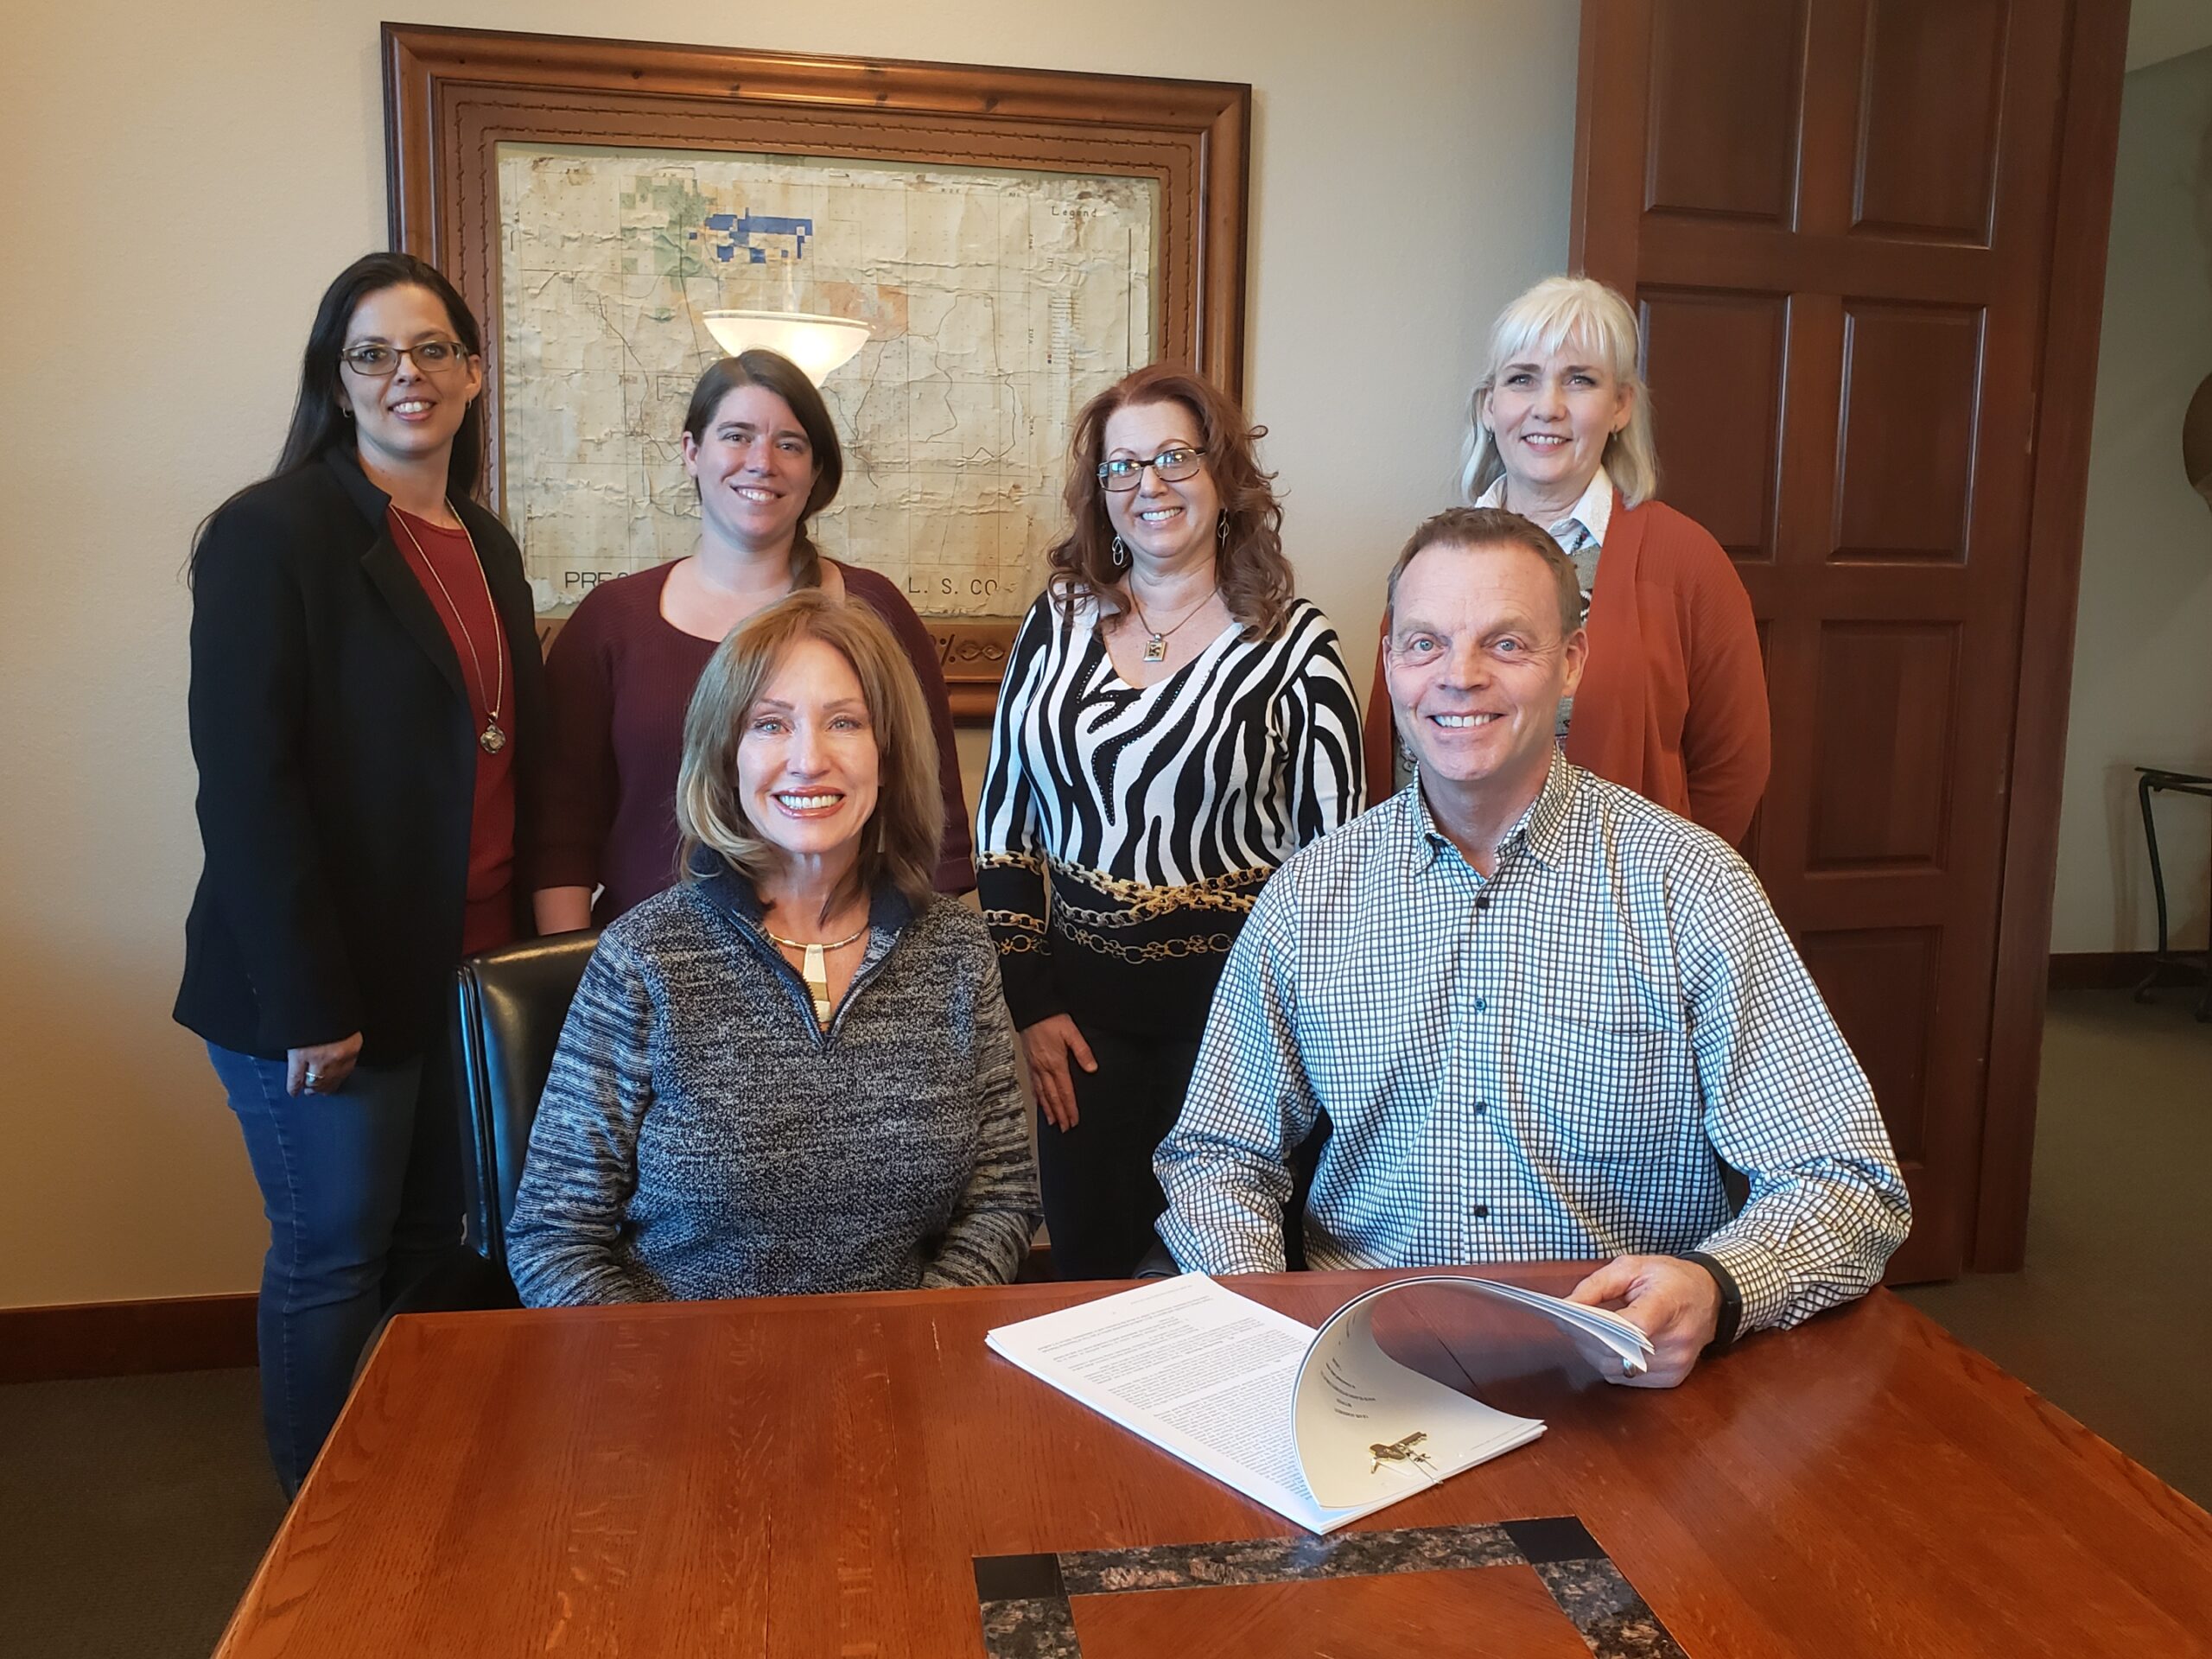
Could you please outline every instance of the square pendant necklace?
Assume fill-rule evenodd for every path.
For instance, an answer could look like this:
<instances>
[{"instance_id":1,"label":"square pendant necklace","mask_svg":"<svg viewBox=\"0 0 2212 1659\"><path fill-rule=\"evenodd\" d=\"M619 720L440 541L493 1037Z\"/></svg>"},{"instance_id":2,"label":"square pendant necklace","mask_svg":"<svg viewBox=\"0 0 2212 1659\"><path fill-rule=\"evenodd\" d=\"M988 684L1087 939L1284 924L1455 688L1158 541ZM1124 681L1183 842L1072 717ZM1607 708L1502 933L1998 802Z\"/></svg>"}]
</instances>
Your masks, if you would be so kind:
<instances>
[{"instance_id":1,"label":"square pendant necklace","mask_svg":"<svg viewBox=\"0 0 2212 1659\"><path fill-rule=\"evenodd\" d=\"M1128 599L1140 623L1147 631L1147 637L1141 651L1141 660L1149 664L1164 661L1167 653L1167 640L1208 604L1218 591L1217 584L1184 616L1165 630L1154 627L1145 615L1131 585Z\"/></svg>"}]
</instances>

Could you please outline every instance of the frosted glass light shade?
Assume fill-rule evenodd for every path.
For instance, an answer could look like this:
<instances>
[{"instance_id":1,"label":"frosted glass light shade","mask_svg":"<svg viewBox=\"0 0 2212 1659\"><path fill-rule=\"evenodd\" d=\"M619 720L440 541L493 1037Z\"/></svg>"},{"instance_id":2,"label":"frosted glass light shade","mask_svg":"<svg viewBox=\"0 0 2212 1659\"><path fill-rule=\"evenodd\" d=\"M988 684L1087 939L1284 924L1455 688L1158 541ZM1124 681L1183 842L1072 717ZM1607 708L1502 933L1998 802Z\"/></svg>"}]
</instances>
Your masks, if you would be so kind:
<instances>
[{"instance_id":1,"label":"frosted glass light shade","mask_svg":"<svg viewBox=\"0 0 2212 1659\"><path fill-rule=\"evenodd\" d=\"M817 385L856 353L871 335L867 324L839 317L791 312L721 309L704 312L702 321L722 350L732 357L750 349L765 349L779 353L794 362Z\"/></svg>"}]
</instances>

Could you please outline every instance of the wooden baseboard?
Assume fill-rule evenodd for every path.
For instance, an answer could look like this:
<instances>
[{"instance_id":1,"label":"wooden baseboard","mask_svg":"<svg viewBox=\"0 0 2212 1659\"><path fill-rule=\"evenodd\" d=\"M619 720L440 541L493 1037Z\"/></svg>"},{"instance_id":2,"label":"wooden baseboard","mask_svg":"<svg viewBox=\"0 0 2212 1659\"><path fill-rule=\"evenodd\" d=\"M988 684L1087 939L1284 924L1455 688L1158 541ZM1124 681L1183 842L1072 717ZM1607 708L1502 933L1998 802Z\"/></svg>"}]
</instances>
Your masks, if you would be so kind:
<instances>
[{"instance_id":1,"label":"wooden baseboard","mask_svg":"<svg viewBox=\"0 0 2212 1659\"><path fill-rule=\"evenodd\" d=\"M2157 951L2071 951L2050 957L2050 988L2055 991L2133 991L2157 962ZM2197 984L2186 967L2168 967L2159 982L2165 984Z\"/></svg>"},{"instance_id":2,"label":"wooden baseboard","mask_svg":"<svg viewBox=\"0 0 2212 1659\"><path fill-rule=\"evenodd\" d=\"M251 1294L0 1309L0 1384L248 1366L256 1364L256 1297Z\"/></svg>"},{"instance_id":3,"label":"wooden baseboard","mask_svg":"<svg viewBox=\"0 0 2212 1659\"><path fill-rule=\"evenodd\" d=\"M2150 951L2057 953L2050 957L2049 988L2053 990L2131 988L2152 971L2154 954Z\"/></svg>"}]
</instances>

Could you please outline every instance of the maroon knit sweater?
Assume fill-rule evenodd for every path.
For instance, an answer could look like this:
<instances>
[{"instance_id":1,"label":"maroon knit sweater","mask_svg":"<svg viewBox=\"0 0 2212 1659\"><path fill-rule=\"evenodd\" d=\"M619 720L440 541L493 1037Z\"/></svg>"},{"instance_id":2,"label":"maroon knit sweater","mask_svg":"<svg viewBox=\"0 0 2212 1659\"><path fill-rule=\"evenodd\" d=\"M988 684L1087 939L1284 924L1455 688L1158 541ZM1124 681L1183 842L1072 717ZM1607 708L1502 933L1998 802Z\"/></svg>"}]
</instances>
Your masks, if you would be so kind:
<instances>
[{"instance_id":1,"label":"maroon knit sweater","mask_svg":"<svg viewBox=\"0 0 2212 1659\"><path fill-rule=\"evenodd\" d=\"M717 645L674 627L659 613L671 563L594 587L560 630L546 664L551 731L549 759L539 772L534 887L604 886L593 912L601 926L677 881L677 832L673 808L684 716L695 685ZM877 573L840 563L848 595L876 611L905 647L921 684L938 745L946 821L935 885L955 894L974 887L969 833L948 699L935 644L894 584Z\"/></svg>"}]
</instances>

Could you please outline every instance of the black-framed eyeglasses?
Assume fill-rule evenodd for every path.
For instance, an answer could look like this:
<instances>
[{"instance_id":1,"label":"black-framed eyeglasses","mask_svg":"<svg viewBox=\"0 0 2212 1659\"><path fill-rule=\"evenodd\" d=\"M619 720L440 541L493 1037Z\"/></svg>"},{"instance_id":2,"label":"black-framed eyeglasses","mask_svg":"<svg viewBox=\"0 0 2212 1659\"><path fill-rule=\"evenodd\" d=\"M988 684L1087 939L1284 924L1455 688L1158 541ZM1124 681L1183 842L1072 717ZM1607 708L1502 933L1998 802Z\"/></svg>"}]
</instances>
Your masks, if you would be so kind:
<instances>
[{"instance_id":1,"label":"black-framed eyeglasses","mask_svg":"<svg viewBox=\"0 0 2212 1659\"><path fill-rule=\"evenodd\" d=\"M467 347L456 340L434 339L421 341L410 346L397 347L380 343L365 343L341 351L340 359L358 373L371 379L386 378L396 372L401 357L410 357L419 372L435 375L452 367L470 355Z\"/></svg>"},{"instance_id":2,"label":"black-framed eyeglasses","mask_svg":"<svg viewBox=\"0 0 2212 1659\"><path fill-rule=\"evenodd\" d=\"M1199 472L1205 449L1179 445L1165 448L1147 460L1114 458L1099 464L1096 473L1104 489L1114 492L1125 492L1137 488L1143 470L1149 466L1162 482L1183 481Z\"/></svg>"}]
</instances>

